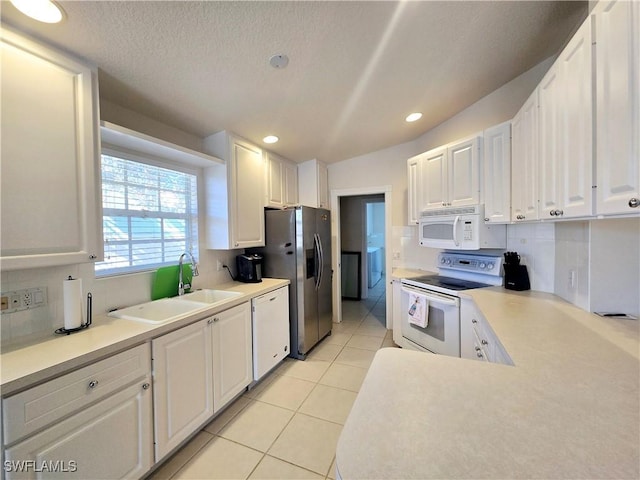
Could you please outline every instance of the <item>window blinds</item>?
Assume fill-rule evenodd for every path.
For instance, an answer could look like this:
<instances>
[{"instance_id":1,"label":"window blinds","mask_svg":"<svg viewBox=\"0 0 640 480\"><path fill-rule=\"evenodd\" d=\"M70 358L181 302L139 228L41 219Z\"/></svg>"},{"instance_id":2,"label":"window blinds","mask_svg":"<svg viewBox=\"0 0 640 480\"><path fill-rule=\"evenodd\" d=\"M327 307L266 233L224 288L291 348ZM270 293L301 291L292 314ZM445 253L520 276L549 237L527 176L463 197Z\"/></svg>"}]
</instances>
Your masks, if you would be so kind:
<instances>
[{"instance_id":1,"label":"window blinds","mask_svg":"<svg viewBox=\"0 0 640 480\"><path fill-rule=\"evenodd\" d=\"M104 154L101 158L104 250L104 261L96 264L96 274L100 276L154 269L165 264L175 264L182 253L186 251L198 256L197 179L196 175Z\"/></svg>"}]
</instances>

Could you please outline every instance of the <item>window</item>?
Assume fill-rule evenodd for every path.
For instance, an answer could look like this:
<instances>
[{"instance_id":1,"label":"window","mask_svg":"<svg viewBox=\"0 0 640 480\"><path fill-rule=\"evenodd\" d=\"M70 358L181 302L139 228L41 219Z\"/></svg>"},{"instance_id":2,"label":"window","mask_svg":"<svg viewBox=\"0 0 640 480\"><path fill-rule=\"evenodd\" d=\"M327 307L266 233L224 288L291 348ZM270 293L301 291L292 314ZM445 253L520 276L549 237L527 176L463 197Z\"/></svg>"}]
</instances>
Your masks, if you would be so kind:
<instances>
[{"instance_id":1,"label":"window","mask_svg":"<svg viewBox=\"0 0 640 480\"><path fill-rule=\"evenodd\" d=\"M197 176L193 173L148 164L126 158L122 155L104 151L101 158L104 250L104 261L95 264L96 275L101 276L155 269L165 264L175 264L182 253L189 252L198 256Z\"/></svg>"}]
</instances>

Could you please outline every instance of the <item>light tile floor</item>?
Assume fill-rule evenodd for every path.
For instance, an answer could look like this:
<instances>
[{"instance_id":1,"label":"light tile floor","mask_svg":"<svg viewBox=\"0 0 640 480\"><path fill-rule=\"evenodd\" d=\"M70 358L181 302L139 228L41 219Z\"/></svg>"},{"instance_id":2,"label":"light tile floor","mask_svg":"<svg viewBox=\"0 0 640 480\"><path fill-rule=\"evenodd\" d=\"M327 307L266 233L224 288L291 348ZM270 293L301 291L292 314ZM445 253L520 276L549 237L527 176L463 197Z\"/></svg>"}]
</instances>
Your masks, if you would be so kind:
<instances>
[{"instance_id":1,"label":"light tile floor","mask_svg":"<svg viewBox=\"0 0 640 480\"><path fill-rule=\"evenodd\" d=\"M335 451L339 435L376 350L393 344L390 331L385 328L385 284L384 277L369 293L369 298L362 301L342 301L343 321L339 324L334 324L332 334L321 342L304 361L287 359L256 386L239 398L150 476L152 480L170 479L333 479L335 475Z\"/></svg>"}]
</instances>

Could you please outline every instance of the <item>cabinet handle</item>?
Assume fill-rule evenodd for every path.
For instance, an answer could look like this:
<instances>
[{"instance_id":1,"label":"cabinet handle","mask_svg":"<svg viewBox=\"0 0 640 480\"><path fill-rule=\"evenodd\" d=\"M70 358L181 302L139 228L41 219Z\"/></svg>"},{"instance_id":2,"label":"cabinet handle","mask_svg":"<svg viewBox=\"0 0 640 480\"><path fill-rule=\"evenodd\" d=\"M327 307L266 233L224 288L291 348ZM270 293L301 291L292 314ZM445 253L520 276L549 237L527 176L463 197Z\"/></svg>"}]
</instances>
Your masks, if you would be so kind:
<instances>
[{"instance_id":1,"label":"cabinet handle","mask_svg":"<svg viewBox=\"0 0 640 480\"><path fill-rule=\"evenodd\" d=\"M475 350L478 352L482 351L481 350L481 348L477 346L476 345Z\"/></svg>"},{"instance_id":2,"label":"cabinet handle","mask_svg":"<svg viewBox=\"0 0 640 480\"><path fill-rule=\"evenodd\" d=\"M97 258L97 256L92 254L93 255L89 255L89 259L92 260L96 260Z\"/></svg>"},{"instance_id":3,"label":"cabinet handle","mask_svg":"<svg viewBox=\"0 0 640 480\"><path fill-rule=\"evenodd\" d=\"M484 220L486 222L488 222L490 219L487 217L485 217Z\"/></svg>"},{"instance_id":4,"label":"cabinet handle","mask_svg":"<svg viewBox=\"0 0 640 480\"><path fill-rule=\"evenodd\" d=\"M213 321L212 319L208 319L207 324L210 325L214 322Z\"/></svg>"},{"instance_id":5,"label":"cabinet handle","mask_svg":"<svg viewBox=\"0 0 640 480\"><path fill-rule=\"evenodd\" d=\"M636 208L640 206L640 199L633 197L635 198L631 198L628 203L629 207L634 208Z\"/></svg>"},{"instance_id":6,"label":"cabinet handle","mask_svg":"<svg viewBox=\"0 0 640 480\"><path fill-rule=\"evenodd\" d=\"M218 322L219 320L219 318L218 317L214 317L213 320L213 322Z\"/></svg>"},{"instance_id":7,"label":"cabinet handle","mask_svg":"<svg viewBox=\"0 0 640 480\"><path fill-rule=\"evenodd\" d=\"M148 390L150 388L150 384L148 383L144 383L142 386L143 390Z\"/></svg>"},{"instance_id":8,"label":"cabinet handle","mask_svg":"<svg viewBox=\"0 0 640 480\"><path fill-rule=\"evenodd\" d=\"M208 319L207 323L210 325L213 324L213 323L218 321L220 319L217 317L212 318Z\"/></svg>"},{"instance_id":9,"label":"cabinet handle","mask_svg":"<svg viewBox=\"0 0 640 480\"><path fill-rule=\"evenodd\" d=\"M551 216L555 216L556 214L554 210L550 210L552 211L549 211L549 215Z\"/></svg>"},{"instance_id":10,"label":"cabinet handle","mask_svg":"<svg viewBox=\"0 0 640 480\"><path fill-rule=\"evenodd\" d=\"M91 389L95 388L99 384L98 380L93 380L88 383L88 387Z\"/></svg>"},{"instance_id":11,"label":"cabinet handle","mask_svg":"<svg viewBox=\"0 0 640 480\"><path fill-rule=\"evenodd\" d=\"M472 319L472 323L475 324L479 323L478 322L477 319Z\"/></svg>"},{"instance_id":12,"label":"cabinet handle","mask_svg":"<svg viewBox=\"0 0 640 480\"><path fill-rule=\"evenodd\" d=\"M484 355L480 352L478 352L477 355L478 358L482 358L483 356Z\"/></svg>"},{"instance_id":13,"label":"cabinet handle","mask_svg":"<svg viewBox=\"0 0 640 480\"><path fill-rule=\"evenodd\" d=\"M482 341L481 339L481 344L483 345L487 345L488 343L487 341L483 339Z\"/></svg>"}]
</instances>

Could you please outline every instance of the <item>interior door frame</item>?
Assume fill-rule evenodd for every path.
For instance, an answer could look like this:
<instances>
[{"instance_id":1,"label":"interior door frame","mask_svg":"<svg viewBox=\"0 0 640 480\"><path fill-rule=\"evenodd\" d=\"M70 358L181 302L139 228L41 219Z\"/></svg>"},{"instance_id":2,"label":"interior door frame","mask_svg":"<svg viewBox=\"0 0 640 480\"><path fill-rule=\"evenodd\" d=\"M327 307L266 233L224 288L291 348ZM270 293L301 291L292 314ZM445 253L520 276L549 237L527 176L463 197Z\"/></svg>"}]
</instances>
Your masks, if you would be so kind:
<instances>
[{"instance_id":1,"label":"interior door frame","mask_svg":"<svg viewBox=\"0 0 640 480\"><path fill-rule=\"evenodd\" d=\"M333 292L333 321L338 323L342 321L341 296L341 260L340 197L384 194L385 234L385 253L384 257L386 281L391 278L392 264L392 258L390 245L392 237L392 222L391 218L392 206L392 185L375 186L345 189L331 189L330 195L332 244ZM386 329L392 329L392 291L387 282L385 286L386 310Z\"/></svg>"}]
</instances>

